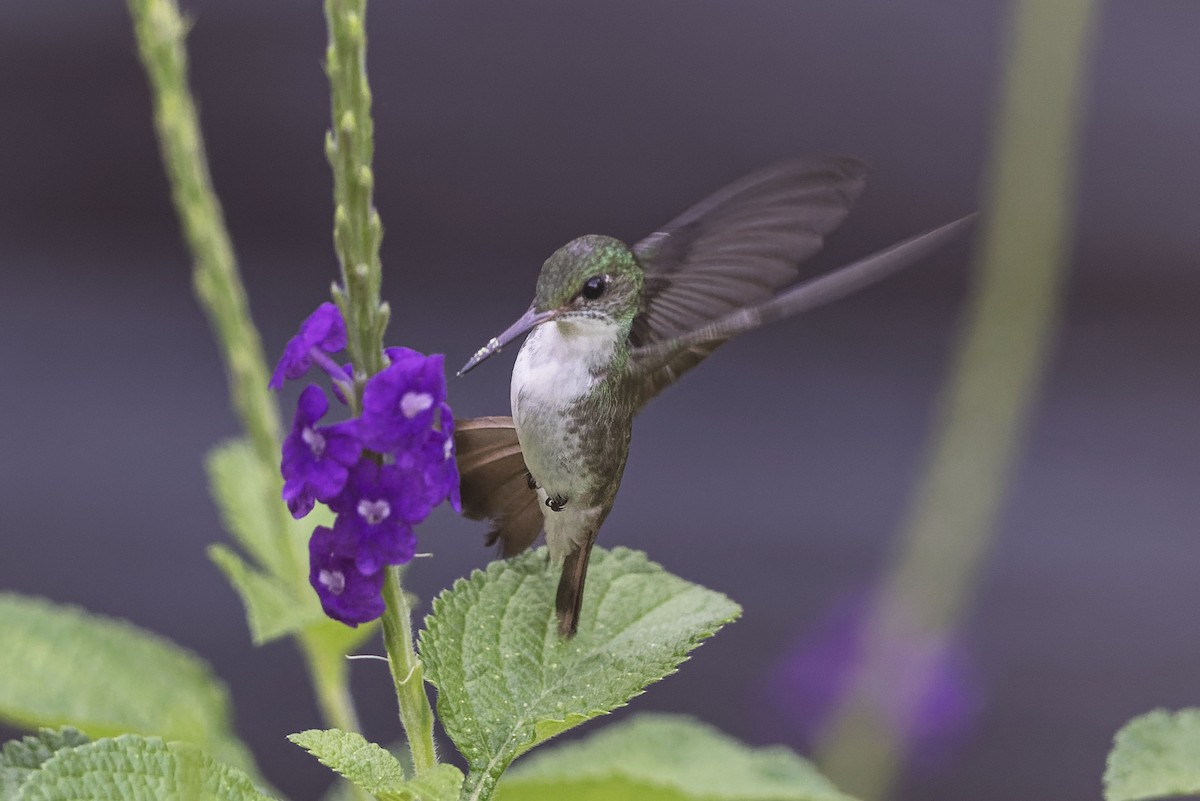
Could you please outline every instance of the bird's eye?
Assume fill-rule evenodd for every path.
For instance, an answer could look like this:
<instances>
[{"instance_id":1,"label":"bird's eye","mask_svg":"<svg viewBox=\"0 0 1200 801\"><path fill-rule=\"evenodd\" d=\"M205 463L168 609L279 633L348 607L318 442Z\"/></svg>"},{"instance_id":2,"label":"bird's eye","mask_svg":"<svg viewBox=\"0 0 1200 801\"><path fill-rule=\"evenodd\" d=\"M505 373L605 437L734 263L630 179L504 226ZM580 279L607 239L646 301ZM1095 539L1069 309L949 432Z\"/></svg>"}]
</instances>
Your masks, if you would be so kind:
<instances>
[{"instance_id":1,"label":"bird's eye","mask_svg":"<svg viewBox=\"0 0 1200 801\"><path fill-rule=\"evenodd\" d=\"M581 292L582 297L588 300L595 300L602 296L608 286L609 281L608 276L602 275L598 275L590 278L586 281Z\"/></svg>"}]
</instances>

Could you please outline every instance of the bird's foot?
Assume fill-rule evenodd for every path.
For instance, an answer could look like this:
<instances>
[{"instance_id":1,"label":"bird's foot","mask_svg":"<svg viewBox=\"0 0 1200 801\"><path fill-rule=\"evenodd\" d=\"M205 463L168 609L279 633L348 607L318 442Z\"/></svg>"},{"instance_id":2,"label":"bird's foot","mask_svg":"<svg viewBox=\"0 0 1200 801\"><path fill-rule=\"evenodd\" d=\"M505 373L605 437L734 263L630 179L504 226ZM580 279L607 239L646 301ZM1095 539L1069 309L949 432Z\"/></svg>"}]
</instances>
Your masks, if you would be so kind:
<instances>
[{"instance_id":1,"label":"bird's foot","mask_svg":"<svg viewBox=\"0 0 1200 801\"><path fill-rule=\"evenodd\" d=\"M526 473L527 485L529 489L534 490L538 489L538 485L531 472L530 473L527 469Z\"/></svg>"},{"instance_id":2,"label":"bird's foot","mask_svg":"<svg viewBox=\"0 0 1200 801\"><path fill-rule=\"evenodd\" d=\"M545 505L553 511L560 512L565 509L568 499L560 493L546 498Z\"/></svg>"}]
</instances>

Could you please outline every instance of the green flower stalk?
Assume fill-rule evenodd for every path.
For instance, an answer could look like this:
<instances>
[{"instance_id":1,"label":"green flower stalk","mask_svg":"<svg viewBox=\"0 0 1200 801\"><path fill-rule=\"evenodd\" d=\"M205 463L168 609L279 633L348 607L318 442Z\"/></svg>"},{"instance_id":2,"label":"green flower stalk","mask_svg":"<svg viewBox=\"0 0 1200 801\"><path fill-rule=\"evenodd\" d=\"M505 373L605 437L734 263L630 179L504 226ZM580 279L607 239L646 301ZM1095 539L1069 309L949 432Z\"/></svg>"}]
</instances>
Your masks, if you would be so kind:
<instances>
[{"instance_id":1,"label":"green flower stalk","mask_svg":"<svg viewBox=\"0 0 1200 801\"><path fill-rule=\"evenodd\" d=\"M333 171L335 211L334 238L342 274L342 286L332 290L348 326L349 337L347 349L356 368L358 385L383 368L382 343L389 316L388 307L380 301L381 269L379 250L383 233L382 224L373 203L373 122L370 115L371 95L365 68L365 0L326 0L325 11L329 35L326 65L331 90L332 128L326 136L326 154Z\"/></svg>"},{"instance_id":2,"label":"green flower stalk","mask_svg":"<svg viewBox=\"0 0 1200 801\"><path fill-rule=\"evenodd\" d=\"M355 367L356 391L360 396L368 378L383 370L383 335L389 319L389 308L380 301L381 269L379 249L384 229L373 203L373 123L370 115L371 95L366 72L365 0L326 0L325 11L329 35L326 66L331 88L332 128L326 136L326 152L334 177L334 239L342 273L342 285L332 291L347 324L347 350ZM400 718L410 746L415 770L419 773L438 764L432 735L433 717L412 632L410 608L400 582L400 570L389 567L384 580L383 595L386 605L383 615L384 641L397 694Z\"/></svg>"}]
</instances>

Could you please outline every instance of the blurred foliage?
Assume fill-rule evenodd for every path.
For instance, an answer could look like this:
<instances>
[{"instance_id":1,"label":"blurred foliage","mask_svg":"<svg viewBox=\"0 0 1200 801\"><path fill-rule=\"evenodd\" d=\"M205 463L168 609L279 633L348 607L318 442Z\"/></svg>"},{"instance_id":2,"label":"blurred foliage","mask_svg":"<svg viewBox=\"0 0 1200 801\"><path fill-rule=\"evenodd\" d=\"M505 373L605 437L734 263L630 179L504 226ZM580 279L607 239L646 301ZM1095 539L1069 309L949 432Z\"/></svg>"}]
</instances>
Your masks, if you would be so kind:
<instances>
[{"instance_id":1,"label":"blurred foliage","mask_svg":"<svg viewBox=\"0 0 1200 801\"><path fill-rule=\"evenodd\" d=\"M1001 105L998 114L974 281L953 365L942 392L937 424L928 448L928 461L864 632L863 657L846 700L831 725L819 761L839 784L871 801L886 797L905 758L907 721L893 719L872 703L872 688L888 685L890 647L898 626L923 626L926 637L950 638L970 603L1005 494L1011 469L1025 439L1029 417L1058 324L1072 232L1076 157L1087 63L1096 4L1088 0L1020 0L1013 5L1013 21ZM915 708L920 698L897 699ZM932 676L933 663L923 669Z\"/></svg>"}]
</instances>

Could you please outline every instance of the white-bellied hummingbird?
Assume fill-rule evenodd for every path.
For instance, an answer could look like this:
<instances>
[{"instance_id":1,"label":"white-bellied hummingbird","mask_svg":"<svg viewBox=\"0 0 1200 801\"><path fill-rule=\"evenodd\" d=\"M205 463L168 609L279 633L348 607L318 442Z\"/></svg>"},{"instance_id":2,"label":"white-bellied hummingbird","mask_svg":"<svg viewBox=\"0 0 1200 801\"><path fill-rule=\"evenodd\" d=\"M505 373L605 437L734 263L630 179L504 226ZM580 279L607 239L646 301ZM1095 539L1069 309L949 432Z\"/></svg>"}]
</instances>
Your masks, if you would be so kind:
<instances>
[{"instance_id":1,"label":"white-bellied hummingbird","mask_svg":"<svg viewBox=\"0 0 1200 801\"><path fill-rule=\"evenodd\" d=\"M473 355L459 373L465 373L527 331L513 369L510 394L512 417L488 417L459 421L456 439L464 514L492 522L487 544L499 543L505 557L526 550L544 528L552 564L563 564L556 600L559 634L569 638L577 630L590 551L616 496L626 462L635 415L652 398L731 337L848 295L916 262L947 242L969 223L973 214L906 240L822 276L798 284L800 264L819 250L825 237L842 222L863 187L868 168L850 156L786 161L758 171L719 191L633 246L608 236L585 235L561 247L542 265L532 305L514 324Z\"/></svg>"}]
</instances>

